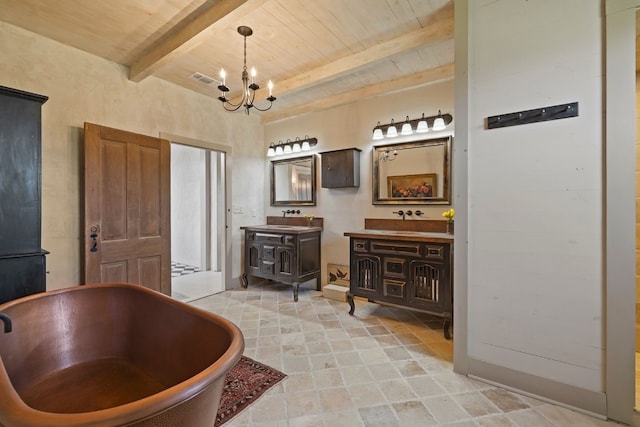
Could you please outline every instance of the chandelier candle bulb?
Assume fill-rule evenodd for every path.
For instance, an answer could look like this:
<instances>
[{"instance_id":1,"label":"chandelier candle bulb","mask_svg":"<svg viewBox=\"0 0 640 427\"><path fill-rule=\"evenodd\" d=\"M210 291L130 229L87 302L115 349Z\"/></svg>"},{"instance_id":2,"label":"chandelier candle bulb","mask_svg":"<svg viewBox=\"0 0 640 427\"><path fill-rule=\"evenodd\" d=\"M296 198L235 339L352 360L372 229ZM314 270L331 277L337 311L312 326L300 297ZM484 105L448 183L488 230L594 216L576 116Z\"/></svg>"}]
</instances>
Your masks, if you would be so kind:
<instances>
[{"instance_id":1,"label":"chandelier candle bulb","mask_svg":"<svg viewBox=\"0 0 640 427\"><path fill-rule=\"evenodd\" d=\"M268 81L269 97L271 97L272 96L273 84L274 83L270 80Z\"/></svg>"},{"instance_id":2,"label":"chandelier candle bulb","mask_svg":"<svg viewBox=\"0 0 640 427\"><path fill-rule=\"evenodd\" d=\"M255 83L256 71L255 67L252 67L251 71L251 75L252 79L251 82L252 84Z\"/></svg>"},{"instance_id":3,"label":"chandelier candle bulb","mask_svg":"<svg viewBox=\"0 0 640 427\"><path fill-rule=\"evenodd\" d=\"M220 72L220 76L222 80L222 85L225 86L226 86L226 73L224 69L222 68Z\"/></svg>"}]
</instances>

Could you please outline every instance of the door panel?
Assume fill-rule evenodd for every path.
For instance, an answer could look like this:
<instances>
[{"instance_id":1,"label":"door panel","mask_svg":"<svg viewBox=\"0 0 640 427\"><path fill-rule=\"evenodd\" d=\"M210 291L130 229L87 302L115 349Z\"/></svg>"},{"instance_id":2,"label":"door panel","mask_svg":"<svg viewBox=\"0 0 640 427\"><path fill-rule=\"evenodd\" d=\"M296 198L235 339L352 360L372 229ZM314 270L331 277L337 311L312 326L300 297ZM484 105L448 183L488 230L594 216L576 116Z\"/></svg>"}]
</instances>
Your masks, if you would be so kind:
<instances>
[{"instance_id":1,"label":"door panel","mask_svg":"<svg viewBox=\"0 0 640 427\"><path fill-rule=\"evenodd\" d=\"M124 281L142 285L171 295L170 260L170 146L168 141L92 124L85 122L85 283Z\"/></svg>"}]
</instances>

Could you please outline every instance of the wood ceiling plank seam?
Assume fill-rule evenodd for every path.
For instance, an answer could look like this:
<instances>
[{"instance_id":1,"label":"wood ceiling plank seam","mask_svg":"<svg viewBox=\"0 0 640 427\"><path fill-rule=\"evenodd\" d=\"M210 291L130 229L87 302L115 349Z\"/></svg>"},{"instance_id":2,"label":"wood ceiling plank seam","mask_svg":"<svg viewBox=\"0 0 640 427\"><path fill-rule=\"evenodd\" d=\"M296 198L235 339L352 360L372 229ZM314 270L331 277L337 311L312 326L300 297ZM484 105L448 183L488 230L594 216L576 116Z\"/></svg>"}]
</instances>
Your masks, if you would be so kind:
<instances>
[{"instance_id":1,"label":"wood ceiling plank seam","mask_svg":"<svg viewBox=\"0 0 640 427\"><path fill-rule=\"evenodd\" d=\"M348 55L333 62L299 74L293 78L280 82L278 90L280 94L310 86L317 83L335 78L364 65L387 58L399 52L437 41L444 37L451 37L453 33L453 20L447 20L388 41L353 55Z\"/></svg>"},{"instance_id":2,"label":"wood ceiling plank seam","mask_svg":"<svg viewBox=\"0 0 640 427\"><path fill-rule=\"evenodd\" d=\"M304 105L262 114L262 123L270 123L297 116L313 111L318 111L353 102L355 100L362 100L385 94L433 84L452 79L454 74L454 65L453 63L433 69L426 70L399 78L356 89L352 91L346 92L333 96L320 99Z\"/></svg>"},{"instance_id":3,"label":"wood ceiling plank seam","mask_svg":"<svg viewBox=\"0 0 640 427\"><path fill-rule=\"evenodd\" d=\"M154 45L150 50L135 61L130 68L129 80L138 82L147 77L167 63L192 49L203 41L206 30L217 22L230 19L237 20L242 16L254 11L269 0L221 0L182 27L175 33L162 39L162 41Z\"/></svg>"}]
</instances>

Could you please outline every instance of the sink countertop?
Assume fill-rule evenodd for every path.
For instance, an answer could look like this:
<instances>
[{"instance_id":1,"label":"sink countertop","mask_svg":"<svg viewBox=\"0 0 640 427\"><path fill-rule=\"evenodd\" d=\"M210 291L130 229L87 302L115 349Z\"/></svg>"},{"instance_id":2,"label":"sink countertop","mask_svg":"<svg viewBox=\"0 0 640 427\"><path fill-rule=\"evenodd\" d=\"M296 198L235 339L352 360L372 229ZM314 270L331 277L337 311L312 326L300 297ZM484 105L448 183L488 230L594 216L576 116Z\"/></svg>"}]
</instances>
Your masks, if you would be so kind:
<instances>
[{"instance_id":1,"label":"sink countertop","mask_svg":"<svg viewBox=\"0 0 640 427\"><path fill-rule=\"evenodd\" d=\"M324 229L321 227L299 226L293 225L275 225L261 224L263 225L247 226L243 226L239 228L245 230L250 229L256 231L271 232L275 232L295 234L299 234L311 232L321 231Z\"/></svg>"},{"instance_id":2,"label":"sink countertop","mask_svg":"<svg viewBox=\"0 0 640 427\"><path fill-rule=\"evenodd\" d=\"M450 242L454 240L453 234L430 232L407 231L391 230L364 229L351 232L344 232L344 236L360 238L377 238L383 240L392 240L399 239L413 241Z\"/></svg>"}]
</instances>

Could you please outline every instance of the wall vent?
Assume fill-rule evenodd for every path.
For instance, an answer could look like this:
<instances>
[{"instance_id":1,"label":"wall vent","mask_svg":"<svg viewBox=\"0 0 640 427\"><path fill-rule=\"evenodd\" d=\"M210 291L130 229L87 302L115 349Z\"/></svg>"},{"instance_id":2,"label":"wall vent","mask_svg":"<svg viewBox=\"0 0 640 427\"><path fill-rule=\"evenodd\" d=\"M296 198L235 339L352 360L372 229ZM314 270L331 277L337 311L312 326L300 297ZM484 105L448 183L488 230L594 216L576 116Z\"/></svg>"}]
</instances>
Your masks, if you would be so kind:
<instances>
[{"instance_id":1,"label":"wall vent","mask_svg":"<svg viewBox=\"0 0 640 427\"><path fill-rule=\"evenodd\" d=\"M200 82L208 85L217 82L214 78L208 76L198 72L195 72L190 76L191 78Z\"/></svg>"}]
</instances>

